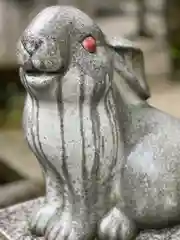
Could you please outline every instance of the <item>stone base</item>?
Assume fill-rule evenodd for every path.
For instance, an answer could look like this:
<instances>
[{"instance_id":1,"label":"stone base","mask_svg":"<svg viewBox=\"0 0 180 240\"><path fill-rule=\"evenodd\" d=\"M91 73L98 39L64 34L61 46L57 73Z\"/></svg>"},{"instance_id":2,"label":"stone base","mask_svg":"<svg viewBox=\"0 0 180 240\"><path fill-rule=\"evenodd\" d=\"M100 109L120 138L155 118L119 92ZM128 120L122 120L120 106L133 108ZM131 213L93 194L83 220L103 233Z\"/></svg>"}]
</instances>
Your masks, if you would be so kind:
<instances>
[{"instance_id":1,"label":"stone base","mask_svg":"<svg viewBox=\"0 0 180 240\"><path fill-rule=\"evenodd\" d=\"M4 209L0 210L0 239L3 240L46 240L43 238L36 238L31 236L28 229L28 221L27 221L31 216L32 212L36 211L36 209L39 209L43 203L44 199L45 198L40 198L20 204ZM176 227L170 229L156 230L142 231L139 235L135 240L179 240L180 238L180 226L176 226Z\"/></svg>"},{"instance_id":2,"label":"stone base","mask_svg":"<svg viewBox=\"0 0 180 240\"><path fill-rule=\"evenodd\" d=\"M45 198L40 198L20 204L4 209L0 210L0 239L7 240L43 240L43 238L32 238L32 237L29 232L28 227L28 220L31 216L32 212L36 211L37 208L38 210L43 203L44 199Z\"/></svg>"},{"instance_id":3,"label":"stone base","mask_svg":"<svg viewBox=\"0 0 180 240\"><path fill-rule=\"evenodd\" d=\"M180 238L180 225L172 228L167 229L169 228L158 230L148 230L147 232L147 230L140 233L139 236L134 240L179 240Z\"/></svg>"}]
</instances>

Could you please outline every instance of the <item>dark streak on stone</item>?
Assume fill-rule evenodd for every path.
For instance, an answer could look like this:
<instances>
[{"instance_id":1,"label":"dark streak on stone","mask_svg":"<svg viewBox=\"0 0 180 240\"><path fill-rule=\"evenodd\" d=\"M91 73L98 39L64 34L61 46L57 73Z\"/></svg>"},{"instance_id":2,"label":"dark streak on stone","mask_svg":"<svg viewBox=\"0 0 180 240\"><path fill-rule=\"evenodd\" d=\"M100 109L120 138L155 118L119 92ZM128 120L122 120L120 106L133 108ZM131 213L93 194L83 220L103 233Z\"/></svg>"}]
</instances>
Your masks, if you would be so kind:
<instances>
[{"instance_id":1,"label":"dark streak on stone","mask_svg":"<svg viewBox=\"0 0 180 240\"><path fill-rule=\"evenodd\" d=\"M35 96L32 92L30 88L27 83L27 81L25 75L24 76L25 84L28 89L28 91L30 94L30 95L32 102L32 116L35 121L36 119L36 133L34 132L32 128L31 129L31 135L33 143L32 142L35 151L34 152L34 153L36 157L42 165L43 167L42 169L44 174L45 173L48 177L48 169L51 170L56 173L56 176L59 181L60 182L64 192L64 190L63 185L64 187L64 181L62 177L57 171L56 169L50 161L48 161L48 159L46 155L43 150L42 145L40 141L39 134L39 103ZM35 139L35 135L37 135L37 145ZM36 109L37 107L36 115L35 112L35 104L36 102ZM33 115L35 114L35 116Z\"/></svg>"},{"instance_id":2,"label":"dark streak on stone","mask_svg":"<svg viewBox=\"0 0 180 240\"><path fill-rule=\"evenodd\" d=\"M112 87L110 87L106 94L104 101L105 109L106 110L109 121L111 128L113 140L113 147L112 158L112 162L109 167L109 173L108 175L103 182L104 185L108 184L112 177L112 173L113 169L116 165L117 161L118 149L118 129L116 117L116 113L113 112L114 108L115 110L114 101L112 103L110 99L110 94L112 94ZM112 95L112 100L114 99Z\"/></svg>"},{"instance_id":3,"label":"dark streak on stone","mask_svg":"<svg viewBox=\"0 0 180 240\"><path fill-rule=\"evenodd\" d=\"M29 142L28 140L28 142L29 146L35 149L34 153L37 159L39 160L43 167L43 171L44 173L47 168L47 165L45 165L46 162L42 160L42 155L41 157L40 151L39 151L35 141L35 135L33 131L33 128L31 128L31 133L32 143L32 147ZM36 117L34 117L34 111L35 113L34 108L35 110L34 104L35 106L34 101L34 99L35 97L30 88L28 85L25 75L25 73L21 79L25 82L24 83L25 86L28 90L28 92L32 102L32 114L31 119L36 119L37 121L37 111L36 113Z\"/></svg>"},{"instance_id":4,"label":"dark streak on stone","mask_svg":"<svg viewBox=\"0 0 180 240\"><path fill-rule=\"evenodd\" d=\"M101 137L100 128L100 118L98 110L98 105L104 93L105 89L104 78L101 83L98 80L94 86L93 92L91 98L90 112L92 124L92 131L94 143L94 150L95 148L94 156L94 160L91 172L92 185L91 186L91 192L94 196L94 205L98 200L98 194L100 178L100 150L101 146L100 142Z\"/></svg>"},{"instance_id":5,"label":"dark streak on stone","mask_svg":"<svg viewBox=\"0 0 180 240\"><path fill-rule=\"evenodd\" d=\"M104 157L105 149L105 143L104 136L101 136L101 145L102 153L102 157Z\"/></svg>"},{"instance_id":6,"label":"dark streak on stone","mask_svg":"<svg viewBox=\"0 0 180 240\"><path fill-rule=\"evenodd\" d=\"M62 86L62 82L60 78L58 89L57 100L57 104L60 120L60 127L61 137L62 147L61 154L62 164L62 168L65 179L67 183L68 188L70 192L71 196L69 196L70 199L74 204L75 200L75 193L70 176L67 166L66 161L68 157L66 153L66 146L64 132L64 104L63 99Z\"/></svg>"},{"instance_id":7,"label":"dark streak on stone","mask_svg":"<svg viewBox=\"0 0 180 240\"><path fill-rule=\"evenodd\" d=\"M81 73L80 78L80 88L79 105L79 113L80 125L80 129L82 144L82 167L81 165L82 173L82 177L83 183L82 181L83 186L85 201L85 203L88 208L89 209L88 194L88 180L89 182L88 176L88 172L86 166L86 160L85 143L84 128L83 119L84 121L83 108L85 97L85 90L84 81L84 77Z\"/></svg>"}]
</instances>

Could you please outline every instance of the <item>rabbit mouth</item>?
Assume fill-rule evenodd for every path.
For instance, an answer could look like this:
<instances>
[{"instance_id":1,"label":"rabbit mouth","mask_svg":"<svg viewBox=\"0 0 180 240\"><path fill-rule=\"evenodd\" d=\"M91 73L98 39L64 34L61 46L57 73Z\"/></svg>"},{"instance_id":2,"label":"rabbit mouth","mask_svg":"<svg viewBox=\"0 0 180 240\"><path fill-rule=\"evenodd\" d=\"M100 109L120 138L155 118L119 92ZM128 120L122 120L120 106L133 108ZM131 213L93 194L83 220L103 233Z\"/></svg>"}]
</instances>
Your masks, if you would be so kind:
<instances>
[{"instance_id":1,"label":"rabbit mouth","mask_svg":"<svg viewBox=\"0 0 180 240\"><path fill-rule=\"evenodd\" d=\"M20 71L20 76L22 83L25 87L29 86L30 87L33 89L47 89L52 83L53 82L57 81L61 76L61 74L57 73L51 73L39 72L33 73L35 72L31 72L25 71L21 66Z\"/></svg>"}]
</instances>

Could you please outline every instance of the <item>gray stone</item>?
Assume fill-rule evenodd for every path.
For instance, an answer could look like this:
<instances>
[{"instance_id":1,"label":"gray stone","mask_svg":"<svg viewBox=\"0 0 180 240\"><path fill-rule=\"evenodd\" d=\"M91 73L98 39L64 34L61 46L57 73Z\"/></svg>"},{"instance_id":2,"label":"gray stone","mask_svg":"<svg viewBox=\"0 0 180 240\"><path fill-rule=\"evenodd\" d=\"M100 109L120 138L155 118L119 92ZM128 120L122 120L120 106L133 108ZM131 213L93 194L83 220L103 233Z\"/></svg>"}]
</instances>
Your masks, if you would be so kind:
<instances>
[{"instance_id":1,"label":"gray stone","mask_svg":"<svg viewBox=\"0 0 180 240\"><path fill-rule=\"evenodd\" d=\"M32 212L37 211L37 210L42 204L44 199L42 198L37 198L39 199L29 201L24 203L20 204L1 210L0 211L0 238L1 240L1 235L6 240L19 240L17 239L25 240L36 239L38 238L33 238L29 230L28 221L32 214Z\"/></svg>"},{"instance_id":2,"label":"gray stone","mask_svg":"<svg viewBox=\"0 0 180 240\"><path fill-rule=\"evenodd\" d=\"M104 239L120 239L124 240L135 239L178 239L179 227L173 227L179 223L180 211L179 180L180 121L148 105L146 101L150 96L149 88L145 78L143 56L142 51L127 40L106 37L97 25L86 14L72 7L61 7L57 6L47 8L39 14L27 28L20 39L18 46L18 59L20 66L20 78L27 92L23 118L23 125L27 141L43 170L46 184L46 192L45 201L39 199L3 210L0 212L1 232L11 239L35 239L39 236L48 240L57 239L79 240L84 239ZM139 228L143 230L138 237Z\"/></svg>"},{"instance_id":3,"label":"gray stone","mask_svg":"<svg viewBox=\"0 0 180 240\"><path fill-rule=\"evenodd\" d=\"M32 212L36 210L41 206L42 206L44 199L40 198L35 200L31 201L25 203L10 207L10 208L3 210L0 211L0 239L3 240L46 240L42 237L32 237L31 232L30 234L28 222L30 216L32 216ZM170 229L154 230L144 231L140 233L136 240L178 240L180 237L180 226L177 226Z\"/></svg>"}]
</instances>

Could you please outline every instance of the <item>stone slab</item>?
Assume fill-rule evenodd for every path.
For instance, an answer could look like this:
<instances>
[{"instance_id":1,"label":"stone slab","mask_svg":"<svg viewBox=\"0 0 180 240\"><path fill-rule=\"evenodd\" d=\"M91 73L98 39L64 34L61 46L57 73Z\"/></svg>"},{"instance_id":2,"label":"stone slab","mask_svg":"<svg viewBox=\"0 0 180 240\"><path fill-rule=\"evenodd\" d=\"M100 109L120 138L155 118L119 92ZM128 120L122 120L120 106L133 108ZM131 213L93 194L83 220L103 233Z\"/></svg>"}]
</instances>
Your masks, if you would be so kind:
<instances>
[{"instance_id":1,"label":"stone slab","mask_svg":"<svg viewBox=\"0 0 180 240\"><path fill-rule=\"evenodd\" d=\"M28 219L32 216L32 212L36 211L42 206L44 199L45 198L39 198L34 200L30 201L7 208L0 211L0 239L5 240L46 240L43 238L36 238L31 236L29 231L28 228ZM170 229L156 230L150 230L142 232L139 235L135 240L179 240L180 238L180 226L176 226L176 227ZM97 240L99 239L94 239Z\"/></svg>"},{"instance_id":2,"label":"stone slab","mask_svg":"<svg viewBox=\"0 0 180 240\"><path fill-rule=\"evenodd\" d=\"M0 211L0 238L2 234L2 238L3 236L5 240L32 240L32 236L31 238L28 228L28 220L32 214L32 212L39 208L42 204L44 199L43 198L39 198L34 200L30 201L7 208ZM42 240L42 238L33 238L35 240Z\"/></svg>"}]
</instances>

